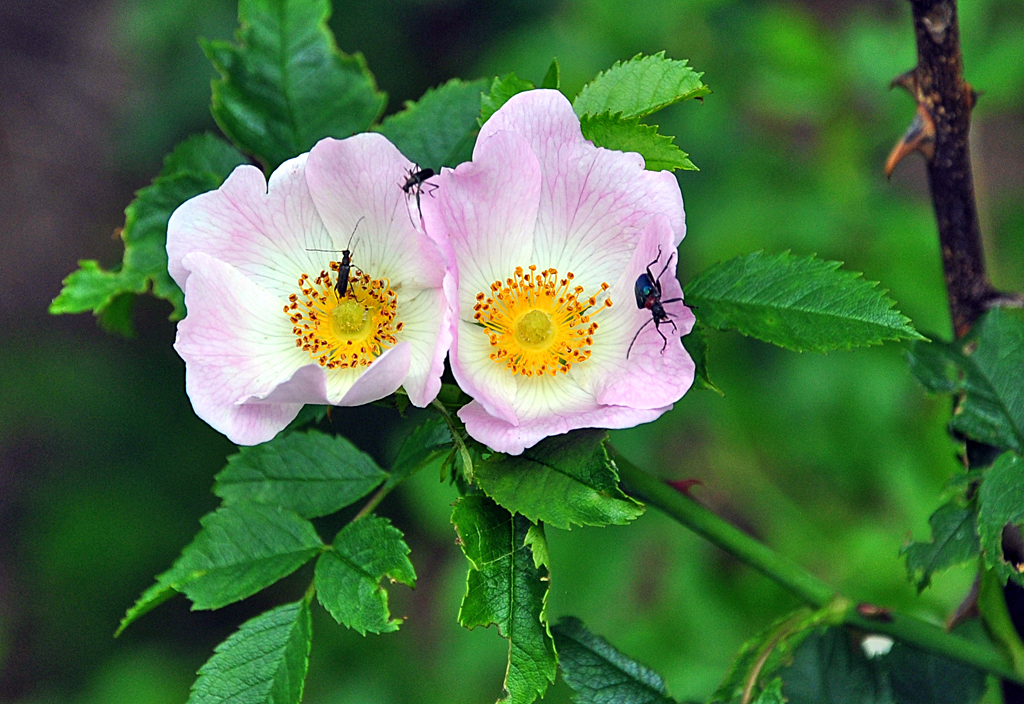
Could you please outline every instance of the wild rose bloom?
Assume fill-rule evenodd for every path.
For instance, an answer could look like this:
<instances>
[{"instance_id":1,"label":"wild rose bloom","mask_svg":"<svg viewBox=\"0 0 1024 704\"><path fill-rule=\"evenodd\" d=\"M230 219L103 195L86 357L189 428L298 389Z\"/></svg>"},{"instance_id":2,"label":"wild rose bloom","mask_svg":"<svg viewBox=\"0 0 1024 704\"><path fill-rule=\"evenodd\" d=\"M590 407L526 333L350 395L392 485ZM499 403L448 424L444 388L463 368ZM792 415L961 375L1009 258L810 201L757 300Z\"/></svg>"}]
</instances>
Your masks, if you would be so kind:
<instances>
[{"instance_id":1,"label":"wild rose bloom","mask_svg":"<svg viewBox=\"0 0 1024 704\"><path fill-rule=\"evenodd\" d=\"M694 365L678 339L693 326L693 314L680 302L664 304L675 330L667 320L656 330L650 309L638 308L633 285L648 266L660 280L662 301L683 296L675 274L675 251L685 233L684 203L672 173L645 171L642 156L595 147L585 139L569 102L558 91L534 90L514 96L482 126L471 162L440 174L437 192L422 199L426 230L448 249L457 269L449 296L455 307L455 334L450 357L457 382L474 400L459 411L470 435L498 451L517 454L548 436L583 427L625 428L657 418L687 391L694 378Z\"/></svg>"},{"instance_id":2,"label":"wild rose bloom","mask_svg":"<svg viewBox=\"0 0 1024 704\"><path fill-rule=\"evenodd\" d=\"M283 163L266 181L260 169L240 165L217 190L197 196L176 209L169 221L167 243L170 274L184 291L188 315L179 323L175 348L186 362L186 389L197 415L238 444L256 444L270 439L296 416L303 404L359 405L384 397L404 385L412 404L424 407L436 396L450 339L449 307L443 292L445 265L439 247L413 224L401 186L412 164L380 134L360 134L344 140L324 139L308 153ZM345 248L352 252L347 287L339 286Z\"/></svg>"}]
</instances>

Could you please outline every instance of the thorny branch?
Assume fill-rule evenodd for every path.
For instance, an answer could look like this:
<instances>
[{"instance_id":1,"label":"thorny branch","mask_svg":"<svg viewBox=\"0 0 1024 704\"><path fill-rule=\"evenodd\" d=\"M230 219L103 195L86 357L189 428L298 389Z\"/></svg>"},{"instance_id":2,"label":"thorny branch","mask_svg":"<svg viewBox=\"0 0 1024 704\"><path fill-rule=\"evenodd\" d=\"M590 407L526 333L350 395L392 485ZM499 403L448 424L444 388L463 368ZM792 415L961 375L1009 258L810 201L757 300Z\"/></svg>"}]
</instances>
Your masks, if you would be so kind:
<instances>
[{"instance_id":1,"label":"thorny branch","mask_svg":"<svg viewBox=\"0 0 1024 704\"><path fill-rule=\"evenodd\" d=\"M999 293L989 284L985 271L984 254L973 184L968 139L971 113L979 94L964 81L956 2L952 0L911 0L918 57L917 67L893 80L915 98L918 107L910 128L893 150L886 164L887 177L906 154L916 150L924 155L939 232L946 287L955 337L965 336L985 311L994 306L1024 307L1024 295ZM1004 597L1018 633L1024 633L1024 591L1009 581L1004 589ZM984 444L967 440L965 458L969 467L990 464L999 450ZM1024 701L1024 687L1004 679L1003 692L1006 701ZM977 582L972 593L958 611L958 617L975 610L977 601Z\"/></svg>"},{"instance_id":2,"label":"thorny branch","mask_svg":"<svg viewBox=\"0 0 1024 704\"><path fill-rule=\"evenodd\" d=\"M968 140L971 111L978 95L964 80L955 0L911 0L917 45L918 61L916 67L895 79L893 83L906 89L917 102L917 110L911 126L892 152L886 165L887 176L905 155L916 150L924 155L938 226L946 286L955 335L959 338L967 334L977 319L1001 297L989 284L985 271L984 255L974 191Z\"/></svg>"}]
</instances>

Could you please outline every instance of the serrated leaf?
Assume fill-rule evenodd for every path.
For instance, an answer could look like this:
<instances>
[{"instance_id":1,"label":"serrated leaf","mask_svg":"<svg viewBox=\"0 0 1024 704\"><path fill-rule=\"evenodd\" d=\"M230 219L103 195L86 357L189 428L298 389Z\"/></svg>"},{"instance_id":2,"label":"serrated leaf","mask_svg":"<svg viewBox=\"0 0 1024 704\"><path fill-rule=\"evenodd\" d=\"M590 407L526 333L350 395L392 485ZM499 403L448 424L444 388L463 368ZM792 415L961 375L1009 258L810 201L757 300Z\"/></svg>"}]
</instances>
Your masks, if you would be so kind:
<instances>
[{"instance_id":1,"label":"serrated leaf","mask_svg":"<svg viewBox=\"0 0 1024 704\"><path fill-rule=\"evenodd\" d=\"M530 82L520 79L512 72L502 77L493 79L489 91L484 93L481 100L481 111L478 124L483 125L505 102L518 93L533 89L534 85Z\"/></svg>"},{"instance_id":2,"label":"serrated leaf","mask_svg":"<svg viewBox=\"0 0 1024 704\"><path fill-rule=\"evenodd\" d=\"M559 528L567 529L574 525L623 525L643 514L644 507L619 490L617 471L603 444L608 434L603 429L583 429L548 438L517 456L496 454L477 465L475 477L480 488L505 509Z\"/></svg>"},{"instance_id":3,"label":"serrated leaf","mask_svg":"<svg viewBox=\"0 0 1024 704\"><path fill-rule=\"evenodd\" d=\"M248 597L293 572L319 552L323 545L311 524L290 510L253 503L242 503L221 508L201 518L201 530L169 570L156 578L159 583L184 593L193 601L193 609L215 609Z\"/></svg>"},{"instance_id":4,"label":"serrated leaf","mask_svg":"<svg viewBox=\"0 0 1024 704\"><path fill-rule=\"evenodd\" d=\"M897 704L972 704L980 700L986 689L986 673L956 660L914 648L898 641L893 646L889 653L881 658L882 664L888 671L893 701Z\"/></svg>"},{"instance_id":5,"label":"serrated leaf","mask_svg":"<svg viewBox=\"0 0 1024 704\"><path fill-rule=\"evenodd\" d=\"M200 669L187 704L299 704L303 693L312 635L309 605L305 599L299 602L280 606L245 622L235 633L217 647L214 654Z\"/></svg>"},{"instance_id":6,"label":"serrated leaf","mask_svg":"<svg viewBox=\"0 0 1024 704\"><path fill-rule=\"evenodd\" d=\"M165 159L163 168L151 185L140 190L125 211L126 220L119 234L125 245L122 263L113 269L104 271L95 260L79 261L80 269L65 278L61 292L52 302L49 309L52 314L77 313L92 310L101 320L105 328L131 335L130 312L135 295L151 290L154 296L168 300L174 307L170 319L181 319L185 314L183 294L167 272L166 235L167 222L172 212L183 202L196 195L218 187L231 171L246 160L236 149L211 135L197 135L179 144Z\"/></svg>"},{"instance_id":7,"label":"serrated leaf","mask_svg":"<svg viewBox=\"0 0 1024 704\"><path fill-rule=\"evenodd\" d=\"M701 97L710 93L710 89L701 82L702 73L697 73L683 61L666 59L663 52L646 56L639 54L625 63L618 62L585 86L572 103L577 116L607 112L620 113L625 117L640 117L650 114L682 100Z\"/></svg>"},{"instance_id":8,"label":"serrated leaf","mask_svg":"<svg viewBox=\"0 0 1024 704\"><path fill-rule=\"evenodd\" d=\"M115 637L119 636L128 626L139 618L179 593L170 586L157 582L149 587L126 612L114 634Z\"/></svg>"},{"instance_id":9,"label":"serrated leaf","mask_svg":"<svg viewBox=\"0 0 1024 704\"><path fill-rule=\"evenodd\" d=\"M971 338L977 344L968 348L968 362L962 366L965 373L963 388L964 397L955 410L951 426L964 434L985 443L1020 453L1024 452L1024 324L1004 311L997 309L986 314L976 326Z\"/></svg>"},{"instance_id":10,"label":"serrated leaf","mask_svg":"<svg viewBox=\"0 0 1024 704\"><path fill-rule=\"evenodd\" d=\"M602 638L588 631L580 620L572 617L564 617L552 629L559 656L559 662L565 682L577 693L573 700L579 704L672 704L662 677L652 670L623 654Z\"/></svg>"},{"instance_id":11,"label":"serrated leaf","mask_svg":"<svg viewBox=\"0 0 1024 704\"><path fill-rule=\"evenodd\" d=\"M975 508L962 506L955 502L950 502L937 509L929 519L932 536L931 542L916 542L903 547L900 553L906 557L908 578L915 583L919 593L928 587L933 574L976 558L980 550L979 540L976 530L977 512Z\"/></svg>"},{"instance_id":12,"label":"serrated leaf","mask_svg":"<svg viewBox=\"0 0 1024 704\"><path fill-rule=\"evenodd\" d=\"M413 431L401 446L394 461L388 484L395 485L425 465L450 453L453 446L452 433L445 419L438 416L432 416Z\"/></svg>"},{"instance_id":13,"label":"serrated leaf","mask_svg":"<svg viewBox=\"0 0 1024 704\"><path fill-rule=\"evenodd\" d=\"M468 82L454 79L435 89L429 89L417 102L407 101L404 110L385 119L379 129L405 156L422 167L428 167L438 171L442 166L453 167L472 158L472 150L479 127L477 120L480 114L482 93L489 88L485 79Z\"/></svg>"},{"instance_id":14,"label":"serrated leaf","mask_svg":"<svg viewBox=\"0 0 1024 704\"><path fill-rule=\"evenodd\" d=\"M319 140L326 137L342 138L367 130L383 111L387 96L378 90L361 54L348 55L338 50L326 23L331 10L328 0L239 0L237 44L221 41L202 42L204 51L222 77L214 81L211 112L223 132L244 151L254 155L271 171L285 160L307 151Z\"/></svg>"},{"instance_id":15,"label":"serrated leaf","mask_svg":"<svg viewBox=\"0 0 1024 704\"><path fill-rule=\"evenodd\" d=\"M707 345L703 326L697 323L687 335L682 338L682 342L687 352L693 360L695 365L695 379L702 388L710 390L721 396L726 395L710 378L707 366Z\"/></svg>"},{"instance_id":16,"label":"serrated leaf","mask_svg":"<svg viewBox=\"0 0 1024 704\"><path fill-rule=\"evenodd\" d=\"M693 279L685 288L685 300L703 324L719 330L735 329L742 334L792 350L824 352L882 343L886 340L923 339L911 326L909 319L892 309L894 302L876 289L877 284L863 280L858 273L839 270L840 263L784 253L774 255L756 252L714 265Z\"/></svg>"},{"instance_id":17,"label":"serrated leaf","mask_svg":"<svg viewBox=\"0 0 1024 704\"><path fill-rule=\"evenodd\" d=\"M462 497L455 505L452 517L462 549L470 563L466 592L459 612L459 623L465 627L497 625L499 633L509 641L509 659L505 682L506 700L515 704L528 704L543 694L556 675L557 667L554 645L544 614L548 589L547 572L535 566L531 548L525 542L531 523L521 515L514 516L482 495Z\"/></svg>"},{"instance_id":18,"label":"serrated leaf","mask_svg":"<svg viewBox=\"0 0 1024 704\"><path fill-rule=\"evenodd\" d=\"M1024 324L1004 311L995 309L984 316L967 337L952 343L941 342L914 344L907 353L910 368L919 381L930 391L942 393L954 392L959 396L950 425L952 429L979 442L999 448L1024 452Z\"/></svg>"},{"instance_id":19,"label":"serrated leaf","mask_svg":"<svg viewBox=\"0 0 1024 704\"><path fill-rule=\"evenodd\" d=\"M1008 452L1001 455L986 472L978 494L978 531L982 552L986 565L993 569L1003 582L1009 577L1019 584L1024 584L1024 564L1009 563L1005 558L1002 547L1003 531L1008 524L1024 524L1024 463L1016 454Z\"/></svg>"},{"instance_id":20,"label":"serrated leaf","mask_svg":"<svg viewBox=\"0 0 1024 704\"><path fill-rule=\"evenodd\" d=\"M556 57L552 59L552 61L539 87L545 89L560 90L560 66Z\"/></svg>"},{"instance_id":21,"label":"serrated leaf","mask_svg":"<svg viewBox=\"0 0 1024 704\"><path fill-rule=\"evenodd\" d=\"M251 502L280 506L294 511L306 519L327 515L347 506L369 493L388 477L370 456L360 451L345 437L335 437L313 430L308 432L279 435L273 440L253 447L241 447L239 453L229 457L227 465L215 478L214 493L224 499L225 504Z\"/></svg>"},{"instance_id":22,"label":"serrated leaf","mask_svg":"<svg viewBox=\"0 0 1024 704\"><path fill-rule=\"evenodd\" d=\"M337 621L363 635L367 632L380 633L397 630L403 620L390 618L387 593L380 583L386 577L393 581L413 586L416 578L415 571L408 557L410 551L401 532L385 518L368 515L350 523L338 533L330 550L322 554L316 563L315 580L318 600Z\"/></svg>"},{"instance_id":23,"label":"serrated leaf","mask_svg":"<svg viewBox=\"0 0 1024 704\"><path fill-rule=\"evenodd\" d=\"M641 124L638 118L627 118L607 113L596 115L585 114L581 119L582 135L597 146L620 151L639 153L645 159L645 169L653 171L684 169L685 170L698 170L685 153L674 144L674 137L659 134L657 126Z\"/></svg>"}]
</instances>

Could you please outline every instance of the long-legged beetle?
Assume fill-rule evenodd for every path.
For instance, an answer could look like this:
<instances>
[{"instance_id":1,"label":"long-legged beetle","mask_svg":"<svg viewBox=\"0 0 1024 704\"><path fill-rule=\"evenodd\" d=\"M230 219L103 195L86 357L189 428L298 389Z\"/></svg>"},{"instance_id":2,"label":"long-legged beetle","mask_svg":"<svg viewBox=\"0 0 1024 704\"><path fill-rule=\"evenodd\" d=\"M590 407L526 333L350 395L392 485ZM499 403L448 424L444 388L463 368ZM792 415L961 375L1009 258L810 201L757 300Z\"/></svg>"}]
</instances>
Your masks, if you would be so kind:
<instances>
[{"instance_id":1,"label":"long-legged beetle","mask_svg":"<svg viewBox=\"0 0 1024 704\"><path fill-rule=\"evenodd\" d=\"M426 181L435 175L434 169L429 168L419 169L417 165L407 171L407 177L401 187L407 196L411 194L415 195L417 209L422 219L422 213L420 207L420 199L423 188L428 186L436 190L437 186L433 184L427 184Z\"/></svg>"},{"instance_id":2,"label":"long-legged beetle","mask_svg":"<svg viewBox=\"0 0 1024 704\"><path fill-rule=\"evenodd\" d=\"M674 331L679 332L672 318L664 309L664 304L683 301L682 297L673 299L661 300L662 290L660 279L670 265L675 252L671 254L658 276L654 277L650 267L659 261L661 254L661 248L659 245L657 258L648 264L644 273L637 278L634 287L635 296L638 309L646 309L650 310L652 317L643 323L633 338L627 351L627 359L638 336L647 325L654 321L656 330L663 339L662 355L667 347L667 338L660 330L660 325L667 322L672 325Z\"/></svg>"},{"instance_id":3,"label":"long-legged beetle","mask_svg":"<svg viewBox=\"0 0 1024 704\"><path fill-rule=\"evenodd\" d=\"M344 298L347 294L349 283L349 276L351 269L351 249L352 239L361 222L365 220L365 216L362 216L356 223L350 236L349 242L344 250L341 250L342 258L338 270L338 278L335 289L339 299ZM338 252L338 250L316 249L307 249L307 251L326 252Z\"/></svg>"}]
</instances>

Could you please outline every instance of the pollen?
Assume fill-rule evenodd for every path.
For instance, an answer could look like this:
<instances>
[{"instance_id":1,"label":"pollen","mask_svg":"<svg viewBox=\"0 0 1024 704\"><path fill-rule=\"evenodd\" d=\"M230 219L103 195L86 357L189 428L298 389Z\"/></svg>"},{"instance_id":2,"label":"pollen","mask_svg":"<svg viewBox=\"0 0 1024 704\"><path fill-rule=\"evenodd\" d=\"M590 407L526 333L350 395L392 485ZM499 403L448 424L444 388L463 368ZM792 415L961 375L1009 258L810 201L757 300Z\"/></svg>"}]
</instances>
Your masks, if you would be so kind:
<instances>
[{"instance_id":1,"label":"pollen","mask_svg":"<svg viewBox=\"0 0 1024 704\"><path fill-rule=\"evenodd\" d=\"M584 286L573 285L574 275L571 271L560 279L556 269L550 268L537 273L537 265L529 265L527 272L521 267L516 267L514 277L492 283L489 292L477 293L473 317L484 329L489 338L492 349L489 359L508 368L511 373L529 377L567 373L573 365L586 361L591 355L594 334L598 327L591 317L613 304L609 297L599 302L599 298L610 286L603 282L598 292L588 297L584 297Z\"/></svg>"},{"instance_id":2,"label":"pollen","mask_svg":"<svg viewBox=\"0 0 1024 704\"><path fill-rule=\"evenodd\" d=\"M368 366L387 349L397 344L396 333L402 331L403 323L396 320L397 296L387 279L375 279L353 268L349 273L347 287L340 296L336 282L340 267L339 262L330 262L330 269L336 276L324 270L312 280L305 272L298 279L299 294L291 294L284 309L292 324L297 346L308 353L311 358L327 369L341 369Z\"/></svg>"}]
</instances>

